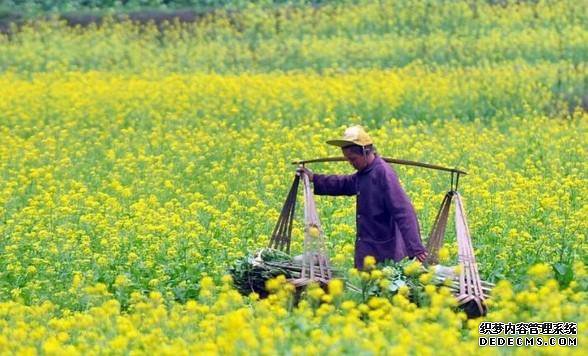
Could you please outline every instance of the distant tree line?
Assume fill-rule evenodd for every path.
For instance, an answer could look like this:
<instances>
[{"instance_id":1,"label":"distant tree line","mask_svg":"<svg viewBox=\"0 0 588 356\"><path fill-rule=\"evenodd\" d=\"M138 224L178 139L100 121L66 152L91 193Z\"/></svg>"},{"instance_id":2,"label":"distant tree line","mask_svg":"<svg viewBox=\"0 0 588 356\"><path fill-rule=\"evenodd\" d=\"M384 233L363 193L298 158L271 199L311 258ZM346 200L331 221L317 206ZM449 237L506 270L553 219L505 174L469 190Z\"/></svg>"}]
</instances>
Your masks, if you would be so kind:
<instances>
[{"instance_id":1,"label":"distant tree line","mask_svg":"<svg viewBox=\"0 0 588 356\"><path fill-rule=\"evenodd\" d=\"M0 0L0 11L7 12L25 12L29 13L48 12L54 11L59 12L91 10L106 10L110 9L121 10L154 9L178 9L185 8L208 9L224 7L237 8L241 8L249 4L265 5L280 4L318 4L326 2L326 0ZM358 2L358 1L337 0L328 2L337 2L341 3Z\"/></svg>"}]
</instances>

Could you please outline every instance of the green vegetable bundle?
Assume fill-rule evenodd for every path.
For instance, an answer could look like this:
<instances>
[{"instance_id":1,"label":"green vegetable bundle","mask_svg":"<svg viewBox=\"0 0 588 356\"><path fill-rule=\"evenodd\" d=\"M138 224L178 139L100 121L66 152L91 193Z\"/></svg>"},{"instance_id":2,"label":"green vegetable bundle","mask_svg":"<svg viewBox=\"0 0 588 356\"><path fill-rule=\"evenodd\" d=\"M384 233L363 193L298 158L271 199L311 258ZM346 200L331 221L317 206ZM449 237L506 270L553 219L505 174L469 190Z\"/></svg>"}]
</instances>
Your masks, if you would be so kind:
<instances>
[{"instance_id":1,"label":"green vegetable bundle","mask_svg":"<svg viewBox=\"0 0 588 356\"><path fill-rule=\"evenodd\" d=\"M268 248L264 248L251 255L246 256L236 261L229 270L232 277L235 288L243 295L248 295L253 292L259 294L262 298L268 295L265 284L269 280L283 274L287 278L292 278L292 274L287 267L292 263L292 257L284 252L277 250Z\"/></svg>"},{"instance_id":2,"label":"green vegetable bundle","mask_svg":"<svg viewBox=\"0 0 588 356\"><path fill-rule=\"evenodd\" d=\"M426 267L415 261L406 259L399 262L388 262L371 267L368 271L363 271L350 276L350 282L358 286L355 290L361 294L362 302L366 302L373 296L390 296L400 293L407 295L410 301L419 306L427 305L429 298L424 290L427 285L436 287L445 286L457 297L460 293L460 270L458 266L451 267L439 265L435 265ZM491 290L494 285L484 281L480 281L484 297L488 298ZM459 306L468 316L475 317L475 309L471 308L471 304L465 304Z\"/></svg>"}]
</instances>

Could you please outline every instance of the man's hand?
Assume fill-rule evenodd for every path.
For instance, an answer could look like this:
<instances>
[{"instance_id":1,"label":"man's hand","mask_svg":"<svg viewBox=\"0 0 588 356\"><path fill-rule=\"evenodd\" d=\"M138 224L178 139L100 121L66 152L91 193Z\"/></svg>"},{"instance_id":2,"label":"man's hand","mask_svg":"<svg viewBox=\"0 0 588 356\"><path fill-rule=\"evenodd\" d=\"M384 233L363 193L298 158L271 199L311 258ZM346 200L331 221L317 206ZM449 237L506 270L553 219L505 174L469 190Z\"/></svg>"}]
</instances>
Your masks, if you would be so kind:
<instances>
[{"instance_id":1,"label":"man's hand","mask_svg":"<svg viewBox=\"0 0 588 356\"><path fill-rule=\"evenodd\" d=\"M311 182L313 181L313 172L309 169L303 166L301 166L297 168L296 174L300 176L302 173L306 174Z\"/></svg>"},{"instance_id":2,"label":"man's hand","mask_svg":"<svg viewBox=\"0 0 588 356\"><path fill-rule=\"evenodd\" d=\"M428 255L426 251L423 252L415 256L416 259L422 263L424 263Z\"/></svg>"}]
</instances>

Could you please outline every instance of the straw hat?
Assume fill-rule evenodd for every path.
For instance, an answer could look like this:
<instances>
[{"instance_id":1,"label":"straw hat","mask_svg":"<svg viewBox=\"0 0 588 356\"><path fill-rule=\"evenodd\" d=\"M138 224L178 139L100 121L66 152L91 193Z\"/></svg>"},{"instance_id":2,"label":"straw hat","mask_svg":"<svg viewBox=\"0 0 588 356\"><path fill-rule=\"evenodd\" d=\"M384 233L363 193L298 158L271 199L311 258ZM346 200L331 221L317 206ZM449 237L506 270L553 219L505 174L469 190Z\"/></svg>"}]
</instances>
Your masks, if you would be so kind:
<instances>
[{"instance_id":1,"label":"straw hat","mask_svg":"<svg viewBox=\"0 0 588 356\"><path fill-rule=\"evenodd\" d=\"M359 125L348 127L345 131L342 138L333 140L326 141L326 143L340 147L345 147L353 145L365 146L373 144L372 140L368 133Z\"/></svg>"}]
</instances>

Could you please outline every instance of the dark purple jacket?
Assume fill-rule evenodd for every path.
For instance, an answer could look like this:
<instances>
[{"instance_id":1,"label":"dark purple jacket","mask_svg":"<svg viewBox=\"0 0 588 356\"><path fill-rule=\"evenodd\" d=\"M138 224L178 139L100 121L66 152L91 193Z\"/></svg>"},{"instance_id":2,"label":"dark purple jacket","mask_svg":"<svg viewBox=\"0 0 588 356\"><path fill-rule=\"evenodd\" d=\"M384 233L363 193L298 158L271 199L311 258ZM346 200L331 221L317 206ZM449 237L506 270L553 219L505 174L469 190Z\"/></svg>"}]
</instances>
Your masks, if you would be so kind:
<instances>
[{"instance_id":1,"label":"dark purple jacket","mask_svg":"<svg viewBox=\"0 0 588 356\"><path fill-rule=\"evenodd\" d=\"M367 167L362 170L350 175L329 175L313 174L314 193L318 195L356 195L356 217L357 231L355 247L355 267L362 269L365 256L372 255L378 263L388 259L398 261L406 257L413 257L425 251L420 235L419 225L415 211L407 195L401 186L397 176L390 166L377 155L373 162Z\"/></svg>"}]
</instances>

